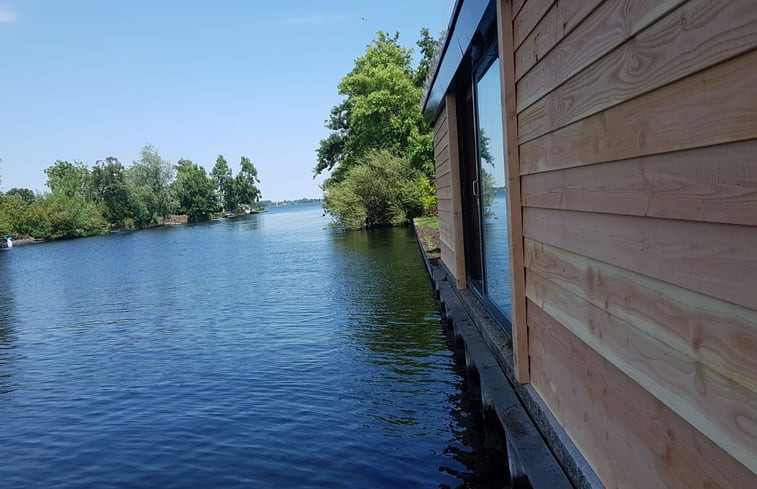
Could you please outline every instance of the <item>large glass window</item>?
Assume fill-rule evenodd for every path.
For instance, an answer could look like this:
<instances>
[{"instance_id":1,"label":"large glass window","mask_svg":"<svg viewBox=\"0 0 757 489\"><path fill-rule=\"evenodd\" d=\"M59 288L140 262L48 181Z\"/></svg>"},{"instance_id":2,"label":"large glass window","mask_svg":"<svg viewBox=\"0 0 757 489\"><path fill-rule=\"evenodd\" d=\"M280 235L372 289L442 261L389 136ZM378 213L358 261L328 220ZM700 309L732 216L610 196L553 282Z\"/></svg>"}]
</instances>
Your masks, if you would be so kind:
<instances>
[{"instance_id":1,"label":"large glass window","mask_svg":"<svg viewBox=\"0 0 757 489\"><path fill-rule=\"evenodd\" d=\"M507 218L507 188L505 151L503 139L501 102L500 68L499 60L495 59L491 65L483 71L476 83L476 123L478 155L478 189L480 196L482 249L483 255L483 292L508 320L512 320L509 269L509 256Z\"/></svg>"}]
</instances>

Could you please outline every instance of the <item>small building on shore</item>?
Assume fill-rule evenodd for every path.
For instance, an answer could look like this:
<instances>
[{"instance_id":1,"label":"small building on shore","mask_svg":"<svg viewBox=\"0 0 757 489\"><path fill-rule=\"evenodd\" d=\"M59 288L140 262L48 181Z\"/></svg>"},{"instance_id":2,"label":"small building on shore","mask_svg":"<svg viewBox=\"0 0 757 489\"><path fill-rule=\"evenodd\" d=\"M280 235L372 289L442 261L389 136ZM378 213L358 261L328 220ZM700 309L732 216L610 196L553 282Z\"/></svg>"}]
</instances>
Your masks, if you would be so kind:
<instances>
[{"instance_id":1,"label":"small building on shore","mask_svg":"<svg viewBox=\"0 0 757 489\"><path fill-rule=\"evenodd\" d=\"M509 358L509 379L518 392L524 392L546 411L558 436L545 436L560 465L591 470L591 477L569 477L576 487L590 481L612 488L757 488L757 3L753 0L458 0L423 102L424 115L433 126L439 210L442 270L455 289L472 294L509 341L488 343L496 358Z\"/></svg>"}]
</instances>

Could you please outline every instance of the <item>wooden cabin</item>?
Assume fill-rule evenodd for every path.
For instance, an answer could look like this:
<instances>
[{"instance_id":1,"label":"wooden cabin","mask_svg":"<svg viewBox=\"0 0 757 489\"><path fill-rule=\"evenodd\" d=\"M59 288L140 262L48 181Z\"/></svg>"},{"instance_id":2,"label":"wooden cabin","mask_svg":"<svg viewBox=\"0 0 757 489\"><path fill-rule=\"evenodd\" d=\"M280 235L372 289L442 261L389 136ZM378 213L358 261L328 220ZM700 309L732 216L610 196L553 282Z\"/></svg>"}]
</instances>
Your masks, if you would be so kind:
<instances>
[{"instance_id":1,"label":"wooden cabin","mask_svg":"<svg viewBox=\"0 0 757 489\"><path fill-rule=\"evenodd\" d=\"M557 422L561 435L606 488L757 488L757 0L458 0L423 103L424 113L434 128L442 267L458 289L471 292L513 342L489 347L512 350L512 384L525 387Z\"/></svg>"}]
</instances>

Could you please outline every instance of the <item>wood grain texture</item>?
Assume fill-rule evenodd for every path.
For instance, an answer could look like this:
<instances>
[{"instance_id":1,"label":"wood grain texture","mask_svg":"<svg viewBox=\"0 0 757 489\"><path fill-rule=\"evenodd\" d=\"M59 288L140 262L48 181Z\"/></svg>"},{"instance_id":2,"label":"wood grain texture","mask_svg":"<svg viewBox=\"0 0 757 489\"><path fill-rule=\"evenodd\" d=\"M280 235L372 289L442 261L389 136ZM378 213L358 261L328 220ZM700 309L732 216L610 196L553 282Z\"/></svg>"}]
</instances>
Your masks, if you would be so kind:
<instances>
[{"instance_id":1,"label":"wood grain texture","mask_svg":"<svg viewBox=\"0 0 757 489\"><path fill-rule=\"evenodd\" d=\"M440 225L441 259L455 279L458 288L465 288L464 247L462 240L462 225L460 183L457 131L456 103L454 95L450 94L445 97L445 103L434 125L436 176L436 182L438 205L438 213Z\"/></svg>"},{"instance_id":2,"label":"wood grain texture","mask_svg":"<svg viewBox=\"0 0 757 489\"><path fill-rule=\"evenodd\" d=\"M594 469L607 488L654 488L701 489L757 487L757 476L723 450L581 341L533 303L528 302L529 337L533 386Z\"/></svg>"},{"instance_id":3,"label":"wood grain texture","mask_svg":"<svg viewBox=\"0 0 757 489\"><path fill-rule=\"evenodd\" d=\"M757 69L757 49L622 104L520 145L521 173L526 174L693 148L757 138Z\"/></svg>"},{"instance_id":4,"label":"wood grain texture","mask_svg":"<svg viewBox=\"0 0 757 489\"><path fill-rule=\"evenodd\" d=\"M757 410L757 396L754 392L734 383L647 333L637 329L630 324L580 298L564 288L546 280L536 273L528 272L526 282L528 298L577 337L675 412L752 471L757 473Z\"/></svg>"},{"instance_id":5,"label":"wood grain texture","mask_svg":"<svg viewBox=\"0 0 757 489\"><path fill-rule=\"evenodd\" d=\"M460 174L459 142L458 135L457 101L455 95L451 93L445 96L445 103L448 121L448 133L450 164L451 191L453 214L451 222L453 230L455 255L450 260L453 264L455 282L458 289L464 289L466 285L465 264L465 253L463 239L462 208Z\"/></svg>"},{"instance_id":6,"label":"wood grain texture","mask_svg":"<svg viewBox=\"0 0 757 489\"><path fill-rule=\"evenodd\" d=\"M519 12L525 3L526 0L512 0L512 9L511 9L513 17L515 17Z\"/></svg>"},{"instance_id":7,"label":"wood grain texture","mask_svg":"<svg viewBox=\"0 0 757 489\"><path fill-rule=\"evenodd\" d=\"M449 155L448 148L445 148L444 152L440 156L440 158L436 161L438 161L436 169L436 178L446 175L451 171L451 167Z\"/></svg>"},{"instance_id":8,"label":"wood grain texture","mask_svg":"<svg viewBox=\"0 0 757 489\"><path fill-rule=\"evenodd\" d=\"M551 51L526 75L518 81L517 90L519 95L518 104L519 113L543 96L640 31L653 23L660 17L686 0L610 0L598 7Z\"/></svg>"},{"instance_id":9,"label":"wood grain texture","mask_svg":"<svg viewBox=\"0 0 757 489\"><path fill-rule=\"evenodd\" d=\"M552 49L557 43L583 21L586 17L602 0L562 0L556 2L515 52L515 80L517 81Z\"/></svg>"},{"instance_id":10,"label":"wood grain texture","mask_svg":"<svg viewBox=\"0 0 757 489\"><path fill-rule=\"evenodd\" d=\"M438 210L438 215L440 223L440 241L452 255L456 251L454 237L452 219L453 212L451 208L451 201L446 201L446 205L442 205L443 202L440 202L440 206Z\"/></svg>"},{"instance_id":11,"label":"wood grain texture","mask_svg":"<svg viewBox=\"0 0 757 489\"><path fill-rule=\"evenodd\" d=\"M449 172L446 172L448 173L441 175L436 176L437 188L451 187L451 176Z\"/></svg>"},{"instance_id":12,"label":"wood grain texture","mask_svg":"<svg viewBox=\"0 0 757 489\"><path fill-rule=\"evenodd\" d=\"M437 201L440 236L440 252L442 261L454 259L455 251L454 229L452 222L454 218L453 204L451 196L451 178L450 171L448 117L446 108L442 108L434 125L434 157L436 168L436 175Z\"/></svg>"},{"instance_id":13,"label":"wood grain texture","mask_svg":"<svg viewBox=\"0 0 757 489\"><path fill-rule=\"evenodd\" d=\"M554 3L554 0L528 0L523 6L515 17L512 23L513 36L514 40L514 48L517 48L522 43L543 17Z\"/></svg>"},{"instance_id":14,"label":"wood grain texture","mask_svg":"<svg viewBox=\"0 0 757 489\"><path fill-rule=\"evenodd\" d=\"M757 309L757 294L754 289L757 282L757 228L724 224L716 224L534 208L524 208L524 233L525 237L661 280L751 309Z\"/></svg>"},{"instance_id":15,"label":"wood grain texture","mask_svg":"<svg viewBox=\"0 0 757 489\"><path fill-rule=\"evenodd\" d=\"M512 13L510 2L499 0L497 4L497 24L499 41L500 75L502 82L502 94L501 101L503 138L506 155L508 242L510 262L509 270L512 316L512 340L514 356L514 372L516 380L521 383L527 383L529 378L528 369L528 349L526 309L521 192L516 111L516 98L514 76Z\"/></svg>"},{"instance_id":16,"label":"wood grain texture","mask_svg":"<svg viewBox=\"0 0 757 489\"><path fill-rule=\"evenodd\" d=\"M434 152L435 154L442 149L448 145L448 129L447 122L445 116L444 124L439 126L439 133L435 132L434 139Z\"/></svg>"},{"instance_id":17,"label":"wood grain texture","mask_svg":"<svg viewBox=\"0 0 757 489\"><path fill-rule=\"evenodd\" d=\"M447 136L448 132L447 116L446 112L442 109L439 114L438 118L434 123L434 147L438 146L442 141L445 145L448 140Z\"/></svg>"},{"instance_id":18,"label":"wood grain texture","mask_svg":"<svg viewBox=\"0 0 757 489\"><path fill-rule=\"evenodd\" d=\"M662 86L757 47L757 9L750 0L723 0L715 3L710 0L693 0L684 4L542 98L521 113L518 118L520 142L525 142Z\"/></svg>"},{"instance_id":19,"label":"wood grain texture","mask_svg":"<svg viewBox=\"0 0 757 489\"><path fill-rule=\"evenodd\" d=\"M523 206L583 211L757 226L757 139L741 142L573 168L524 176L522 182Z\"/></svg>"},{"instance_id":20,"label":"wood grain texture","mask_svg":"<svg viewBox=\"0 0 757 489\"><path fill-rule=\"evenodd\" d=\"M447 187L438 188L437 193L437 198L439 201L439 199L452 202L452 190L451 186L447 186ZM451 209L451 205L450 203L450 207Z\"/></svg>"},{"instance_id":21,"label":"wood grain texture","mask_svg":"<svg viewBox=\"0 0 757 489\"><path fill-rule=\"evenodd\" d=\"M591 259L532 240L526 240L525 253L527 268L550 283L563 288L585 301L632 325L636 329L650 335L685 357L715 372L722 377L749 390L757 397L757 311L748 309Z\"/></svg>"}]
</instances>

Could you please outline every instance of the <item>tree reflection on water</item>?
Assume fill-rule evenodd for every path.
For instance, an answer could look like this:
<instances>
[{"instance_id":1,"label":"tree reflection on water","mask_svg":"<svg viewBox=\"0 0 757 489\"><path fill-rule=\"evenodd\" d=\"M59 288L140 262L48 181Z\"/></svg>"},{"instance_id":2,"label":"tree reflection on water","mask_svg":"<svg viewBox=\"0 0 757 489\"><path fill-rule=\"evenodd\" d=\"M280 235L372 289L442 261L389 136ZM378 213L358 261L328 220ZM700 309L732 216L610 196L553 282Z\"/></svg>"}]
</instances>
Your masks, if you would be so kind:
<instances>
[{"instance_id":1,"label":"tree reflection on water","mask_svg":"<svg viewBox=\"0 0 757 489\"><path fill-rule=\"evenodd\" d=\"M403 228L389 228L360 232L335 233L333 239L343 255L338 273L349 276L344 287L333 292L347 295L344 302L350 304L348 337L357 343L362 356L359 362L374 365L375 370L365 374L364 381L368 386L360 394L370 398L370 383L390 382L395 386L392 399L371 399L372 417L383 426L387 436L399 436L411 429L414 437L432 435L448 441L436 452L443 458L437 469L460 482L454 486L442 484L438 487L505 488L508 480L507 458L502 430L491 414L485 415L476 378L466 371L465 360L443 329L437 306L432 298L430 282L426 273L413 232ZM433 424L427 418L435 411L451 420L444 433L429 433Z\"/></svg>"}]
</instances>

